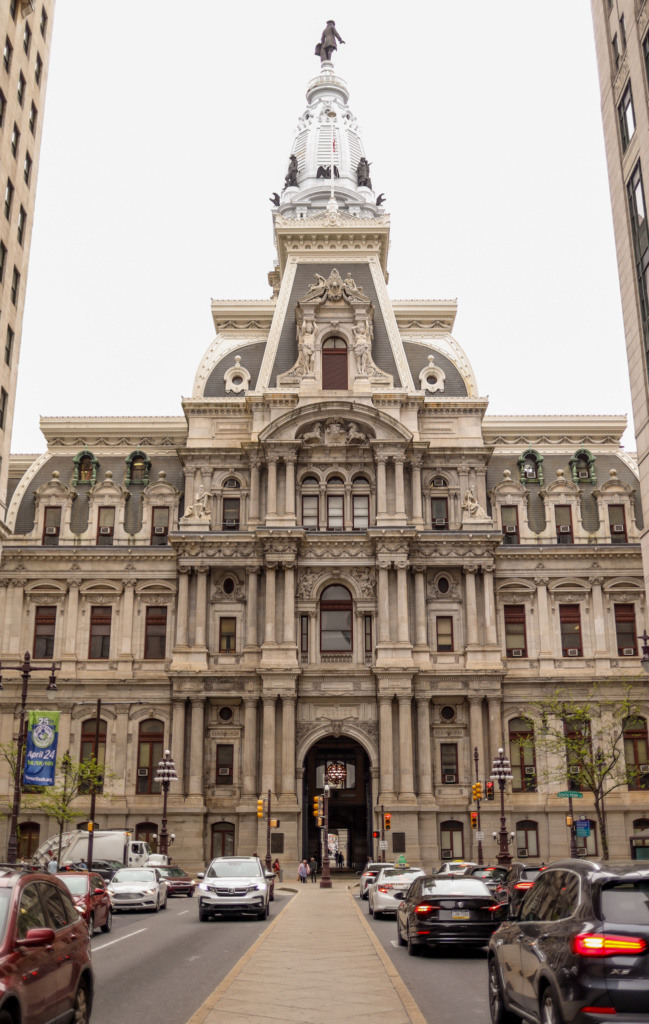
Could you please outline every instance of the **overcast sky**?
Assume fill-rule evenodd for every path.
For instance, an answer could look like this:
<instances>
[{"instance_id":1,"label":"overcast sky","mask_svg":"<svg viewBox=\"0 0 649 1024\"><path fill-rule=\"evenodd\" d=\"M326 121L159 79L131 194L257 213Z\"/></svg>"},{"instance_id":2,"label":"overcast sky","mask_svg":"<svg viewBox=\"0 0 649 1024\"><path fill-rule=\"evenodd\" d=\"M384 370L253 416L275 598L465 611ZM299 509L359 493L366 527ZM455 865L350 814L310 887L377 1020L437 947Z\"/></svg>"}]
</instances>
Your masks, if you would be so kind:
<instances>
[{"instance_id":1,"label":"overcast sky","mask_svg":"<svg viewBox=\"0 0 649 1024\"><path fill-rule=\"evenodd\" d=\"M392 298L452 298L460 301L454 334L473 364L481 395L490 396L489 413L627 413L631 412L589 0L514 0L411 3L317 2L285 8L266 2L90 0L57 0L29 276L12 451L43 451L38 415L179 415L203 353L214 337L209 298L270 298L267 275L273 264L270 193L281 188L307 83L320 66L313 52L327 18L334 17L346 44L337 51L336 68L350 86L350 107L360 120L375 189L386 193L392 221L389 292ZM626 448L636 447L628 430Z\"/></svg>"}]
</instances>

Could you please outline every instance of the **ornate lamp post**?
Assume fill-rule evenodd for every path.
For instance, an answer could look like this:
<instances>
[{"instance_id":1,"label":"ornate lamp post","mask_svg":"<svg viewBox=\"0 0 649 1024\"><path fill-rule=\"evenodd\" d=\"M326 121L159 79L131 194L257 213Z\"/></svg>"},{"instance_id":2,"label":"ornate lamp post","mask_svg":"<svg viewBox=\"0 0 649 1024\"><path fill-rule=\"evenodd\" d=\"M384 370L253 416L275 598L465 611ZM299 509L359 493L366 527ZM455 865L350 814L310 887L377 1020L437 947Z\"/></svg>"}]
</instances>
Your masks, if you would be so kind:
<instances>
[{"instance_id":1,"label":"ornate lamp post","mask_svg":"<svg viewBox=\"0 0 649 1024\"><path fill-rule=\"evenodd\" d=\"M8 670L20 672L22 679L21 706L20 713L16 761L14 776L14 791L9 840L7 850L7 859L10 864L16 863L18 849L17 834L18 818L20 810L24 750L25 744L25 714L29 683L32 672L49 671L49 669L32 667L30 653L26 652L22 663L15 665L0 665L0 673ZM56 666L53 662L47 689L48 694L57 690L55 675ZM0 674L0 690L2 688L2 675Z\"/></svg>"},{"instance_id":2,"label":"ornate lamp post","mask_svg":"<svg viewBox=\"0 0 649 1024\"><path fill-rule=\"evenodd\" d=\"M171 782L178 780L174 763L169 750L165 750L164 757L158 764L157 773L154 781L160 783L163 791L163 809L162 822L159 839L160 839L160 851L164 856L168 855L169 836L167 829L167 801Z\"/></svg>"},{"instance_id":3,"label":"ornate lamp post","mask_svg":"<svg viewBox=\"0 0 649 1024\"><path fill-rule=\"evenodd\" d=\"M328 807L330 792L330 785L325 780L324 789L324 843L322 869L320 887L330 889L332 888L332 883L330 873L329 846L328 839Z\"/></svg>"},{"instance_id":4,"label":"ornate lamp post","mask_svg":"<svg viewBox=\"0 0 649 1024\"><path fill-rule=\"evenodd\" d=\"M490 780L498 783L500 794L501 813L500 820L500 829L498 833L499 849L496 859L499 865L509 866L512 860L512 856L509 851L509 844L511 836L507 831L504 804L504 796L505 782L514 780L509 759L505 757L503 748L499 748L497 757L494 758Z\"/></svg>"}]
</instances>

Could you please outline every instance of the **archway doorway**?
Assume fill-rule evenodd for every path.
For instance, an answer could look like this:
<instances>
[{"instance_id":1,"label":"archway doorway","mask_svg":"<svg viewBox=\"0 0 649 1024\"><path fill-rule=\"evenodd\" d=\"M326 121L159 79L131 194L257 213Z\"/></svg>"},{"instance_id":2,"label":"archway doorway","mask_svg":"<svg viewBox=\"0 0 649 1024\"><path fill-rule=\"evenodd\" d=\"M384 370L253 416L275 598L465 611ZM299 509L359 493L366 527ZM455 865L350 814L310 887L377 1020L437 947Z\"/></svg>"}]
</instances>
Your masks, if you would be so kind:
<instances>
[{"instance_id":1,"label":"archway doorway","mask_svg":"<svg viewBox=\"0 0 649 1024\"><path fill-rule=\"evenodd\" d=\"M314 744L307 753L304 764L302 856L310 857L317 852L319 863L322 858L323 830L318 828L312 812L314 797L322 795L326 768L333 761L344 763L346 771L344 785L339 788L332 788L329 803L329 822L330 848L341 854L344 868L360 871L372 849L371 824L371 778L369 758L364 748L350 737L327 736ZM337 866L331 858L331 871Z\"/></svg>"}]
</instances>

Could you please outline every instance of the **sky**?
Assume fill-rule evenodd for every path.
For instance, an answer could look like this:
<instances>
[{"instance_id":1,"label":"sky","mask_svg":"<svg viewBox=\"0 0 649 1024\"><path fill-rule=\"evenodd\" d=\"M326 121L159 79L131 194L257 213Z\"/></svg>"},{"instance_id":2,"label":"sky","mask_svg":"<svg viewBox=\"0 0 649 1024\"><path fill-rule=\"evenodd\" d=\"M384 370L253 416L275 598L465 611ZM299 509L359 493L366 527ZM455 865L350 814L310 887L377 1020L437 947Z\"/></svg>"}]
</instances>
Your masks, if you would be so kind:
<instances>
[{"instance_id":1,"label":"sky","mask_svg":"<svg viewBox=\"0 0 649 1024\"><path fill-rule=\"evenodd\" d=\"M350 107L361 123L375 191L385 193L392 221L388 287L391 298L458 298L454 335L473 365L481 395L490 397L489 414L625 414L632 418L589 0L516 0L413 3L313 2L286 10L261 2L95 0L57 0L28 281L12 451L26 453L45 449L38 416L182 415L181 396L190 396L197 366L214 337L210 298L271 298L266 277L274 262L270 194L281 189L308 81L319 71L314 49L327 19L333 17L345 42L333 60L350 89ZM627 451L636 448L630 429L624 439Z\"/></svg>"}]
</instances>

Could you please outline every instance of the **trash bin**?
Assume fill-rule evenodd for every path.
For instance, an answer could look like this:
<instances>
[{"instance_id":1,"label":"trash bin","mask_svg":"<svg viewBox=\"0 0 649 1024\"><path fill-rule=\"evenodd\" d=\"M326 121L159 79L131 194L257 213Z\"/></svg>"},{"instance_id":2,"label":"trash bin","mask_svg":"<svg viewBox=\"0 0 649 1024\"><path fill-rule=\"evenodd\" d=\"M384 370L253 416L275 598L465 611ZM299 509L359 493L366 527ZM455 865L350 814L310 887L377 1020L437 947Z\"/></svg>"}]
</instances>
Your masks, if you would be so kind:
<instances>
[{"instance_id":1,"label":"trash bin","mask_svg":"<svg viewBox=\"0 0 649 1024\"><path fill-rule=\"evenodd\" d=\"M282 883L283 881L283 868L280 868L279 873L279 882Z\"/></svg>"}]
</instances>

